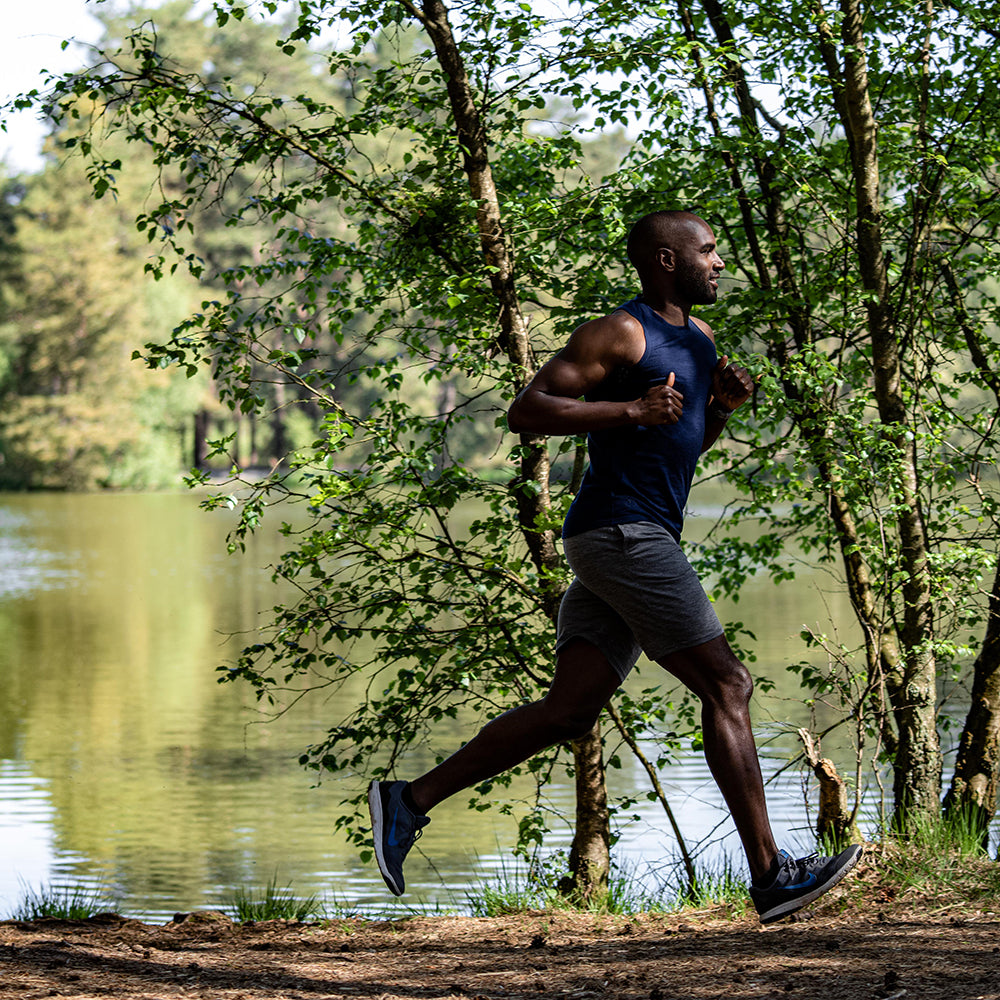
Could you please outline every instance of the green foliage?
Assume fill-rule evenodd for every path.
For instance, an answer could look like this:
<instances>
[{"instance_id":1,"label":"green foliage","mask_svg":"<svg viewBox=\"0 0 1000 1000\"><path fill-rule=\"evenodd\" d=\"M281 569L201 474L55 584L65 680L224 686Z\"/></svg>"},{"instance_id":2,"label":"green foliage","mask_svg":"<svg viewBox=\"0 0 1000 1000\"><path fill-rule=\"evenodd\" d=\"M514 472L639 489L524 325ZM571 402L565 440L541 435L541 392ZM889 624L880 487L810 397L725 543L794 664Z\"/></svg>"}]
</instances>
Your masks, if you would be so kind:
<instances>
[{"instance_id":1,"label":"green foliage","mask_svg":"<svg viewBox=\"0 0 1000 1000\"><path fill-rule=\"evenodd\" d=\"M106 114L98 91L82 87L57 111L44 169L38 175L6 182L0 223L5 238L0 267L0 393L4 401L0 441L0 485L10 488L156 487L177 484L179 470L191 462L191 427L195 413L203 410L220 424L227 423L206 369L145 371L137 359L148 340L167 341L173 328L225 286L221 279L199 290L192 278L226 270L257 254L271 230L247 224L237 228L227 224L241 207L246 176L230 172L209 202L184 206L179 225L199 234L186 253L186 266L146 286L135 278L145 263L162 272L149 252L179 221L168 209L157 215L155 194L177 189L177 177L161 175L150 146L110 133L95 142L91 129L100 129ZM236 89L257 87L262 75L290 89L316 81L315 62L306 55L293 61L273 48L281 28L267 25L239 40L220 32L186 0L176 0L150 9L134 8L121 17L102 7L94 12L105 24L107 46L118 46L135 25L154 15L157 40L171 52L171 64L180 75L195 69L205 72L208 86L223 78ZM245 432L237 450L221 456L227 470L234 459L257 465L286 458L304 405L265 379L258 388L265 411L263 418L229 417ZM308 421L313 428L319 419L313 407Z\"/></svg>"},{"instance_id":2,"label":"green foliage","mask_svg":"<svg viewBox=\"0 0 1000 1000\"><path fill-rule=\"evenodd\" d=\"M0 488L46 487L84 489L100 486L134 486L156 483L177 470L180 460L174 427L170 425L169 448L159 450L165 465L159 469L147 463L163 439L155 415L178 382L164 373L150 379L129 357L132 348L149 332L150 314L141 286L135 283L134 232L121 214L94 203L80 162L74 162L27 180L8 207L16 259L15 271L0 310L0 413Z\"/></svg>"}]
</instances>

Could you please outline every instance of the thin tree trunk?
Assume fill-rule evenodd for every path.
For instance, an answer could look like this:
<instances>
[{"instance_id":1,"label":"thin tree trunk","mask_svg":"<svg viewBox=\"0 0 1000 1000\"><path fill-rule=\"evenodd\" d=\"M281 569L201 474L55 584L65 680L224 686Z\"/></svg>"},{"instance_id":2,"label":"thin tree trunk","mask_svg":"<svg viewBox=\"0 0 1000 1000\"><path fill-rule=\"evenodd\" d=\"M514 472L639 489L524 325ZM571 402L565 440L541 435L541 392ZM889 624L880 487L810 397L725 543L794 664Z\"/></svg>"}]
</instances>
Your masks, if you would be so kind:
<instances>
[{"instance_id":1,"label":"thin tree trunk","mask_svg":"<svg viewBox=\"0 0 1000 1000\"><path fill-rule=\"evenodd\" d=\"M200 471L207 471L207 440L209 420L209 412L205 409L200 409L194 413L193 424L192 463L194 468Z\"/></svg>"},{"instance_id":2,"label":"thin tree trunk","mask_svg":"<svg viewBox=\"0 0 1000 1000\"><path fill-rule=\"evenodd\" d=\"M477 203L477 224L480 246L490 272L491 288L499 306L499 346L507 353L516 391L528 383L535 373L535 358L515 287L513 254L504 230L498 194L492 172L486 134L465 66L453 34L447 9L441 0L425 0L419 9L407 3L407 7L421 21L430 38L445 76L448 95L470 193ZM571 855L576 890L588 894L606 881L610 865L609 850L610 837L602 742L598 723L589 733L573 743L577 779L577 819ZM550 462L546 436L522 433L519 481L515 491L520 527L534 563L545 581L554 579L550 571L562 563L552 528L538 529L550 507ZM543 601L549 619L555 622L563 590L556 582L544 582Z\"/></svg>"},{"instance_id":3,"label":"thin tree trunk","mask_svg":"<svg viewBox=\"0 0 1000 1000\"><path fill-rule=\"evenodd\" d=\"M270 420L272 436L270 446L270 452L272 464L278 463L285 459L289 449L286 422L285 408L287 400L287 387L285 382L279 379L274 383L274 404Z\"/></svg>"},{"instance_id":4,"label":"thin tree trunk","mask_svg":"<svg viewBox=\"0 0 1000 1000\"><path fill-rule=\"evenodd\" d=\"M634 735L625 724L614 706L609 704L608 712L620 734L646 772L658 800L663 808L675 836L685 868L687 879L687 894L690 899L696 898L698 887L697 872L680 827L652 761L644 754Z\"/></svg>"},{"instance_id":5,"label":"thin tree trunk","mask_svg":"<svg viewBox=\"0 0 1000 1000\"><path fill-rule=\"evenodd\" d=\"M973 668L973 683L970 707L961 736L953 778L944 805L946 814L956 815L964 812L979 829L985 846L989 840L989 826L996 812L998 777L1000 773L1000 566L998 566L989 599L989 615L984 642Z\"/></svg>"},{"instance_id":6,"label":"thin tree trunk","mask_svg":"<svg viewBox=\"0 0 1000 1000\"><path fill-rule=\"evenodd\" d=\"M606 888L610 865L610 830L600 722L598 719L590 733L572 743L574 761L576 801L575 829L569 859L570 876L561 886L568 894L586 899Z\"/></svg>"},{"instance_id":7,"label":"thin tree trunk","mask_svg":"<svg viewBox=\"0 0 1000 1000\"><path fill-rule=\"evenodd\" d=\"M857 207L856 231L859 269L866 295L867 326L873 350L874 392L885 435L895 446L898 456L892 476L898 496L895 503L903 580L901 590L903 613L898 633L902 651L902 675L888 686L898 737L894 763L895 822L904 828L912 815L936 815L939 809L942 765L936 726L936 703L933 610L926 532L919 496L915 437L906 430L907 413L901 386L901 362L882 240L877 137L877 123L870 98L862 12L859 0L841 0L841 40L845 56L842 76L831 79L851 154ZM820 6L816 5L821 45L828 54L832 46L832 32Z\"/></svg>"}]
</instances>

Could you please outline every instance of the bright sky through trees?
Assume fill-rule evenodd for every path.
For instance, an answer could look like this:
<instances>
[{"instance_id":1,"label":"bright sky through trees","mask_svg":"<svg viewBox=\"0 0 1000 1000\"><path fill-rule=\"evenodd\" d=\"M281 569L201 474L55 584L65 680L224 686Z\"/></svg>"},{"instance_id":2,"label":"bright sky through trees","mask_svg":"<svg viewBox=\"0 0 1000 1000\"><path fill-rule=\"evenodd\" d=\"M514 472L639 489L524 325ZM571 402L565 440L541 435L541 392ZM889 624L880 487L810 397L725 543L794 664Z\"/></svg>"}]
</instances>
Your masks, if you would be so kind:
<instances>
[{"instance_id":1,"label":"bright sky through trees","mask_svg":"<svg viewBox=\"0 0 1000 1000\"><path fill-rule=\"evenodd\" d=\"M4 27L0 35L0 103L41 83L40 70L65 71L80 63L79 53L71 47L65 51L60 47L63 39L72 38L86 43L99 37L100 27L91 12L95 5L89 0L36 0L30 3L9 3L4 10ZM35 170L40 166L39 152L46 128L32 112L23 112L6 119L7 132L0 132L0 160L10 171Z\"/></svg>"}]
</instances>

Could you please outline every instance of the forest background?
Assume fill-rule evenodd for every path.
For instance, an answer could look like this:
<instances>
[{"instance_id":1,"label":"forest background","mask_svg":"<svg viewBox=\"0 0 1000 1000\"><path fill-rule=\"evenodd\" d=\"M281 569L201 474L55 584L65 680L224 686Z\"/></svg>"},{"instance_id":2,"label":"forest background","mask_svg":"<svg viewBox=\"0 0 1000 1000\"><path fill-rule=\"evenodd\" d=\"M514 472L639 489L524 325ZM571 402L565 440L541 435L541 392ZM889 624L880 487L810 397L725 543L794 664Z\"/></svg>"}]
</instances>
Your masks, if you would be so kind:
<instances>
[{"instance_id":1,"label":"forest background","mask_svg":"<svg viewBox=\"0 0 1000 1000\"><path fill-rule=\"evenodd\" d=\"M177 0L151 8L99 5L107 36L80 66L15 103L44 111L52 123L46 168L31 177L4 177L0 213L0 480L6 488L83 489L160 486L189 464L193 485L230 477L205 503L241 510L232 545L291 503L310 513L309 527L283 521L290 548L276 571L301 593L224 674L280 706L364 671L369 695L301 759L313 769L387 774L436 721L465 709L482 718L544 690L554 616L567 579L557 529L584 467L584 442L508 435L502 417L507 402L582 318L605 312L633 293L621 251L628 222L653 207L695 208L719 233L732 279L710 317L726 349L754 371L759 389L702 470L727 482L734 503L692 557L713 591L733 597L751 572L788 583L801 556L828 563L852 597L857 638L803 632L802 698L828 701L856 746L852 801L840 797L822 832L830 839L852 838L863 789L882 797L883 832L947 811L985 832L995 812L1000 733L1000 577L997 573L996 420L1000 406L996 329L998 74L994 10L981 4L739 3L492 5L190 2ZM655 773L683 741L699 741L696 705L659 685L620 695L590 735L529 762L540 789L554 766L570 769L579 802L567 887L586 892L607 878L611 831L604 772L631 752L650 775L650 794L670 810ZM939 727L942 692L954 685L968 692L956 766L945 789ZM544 840L542 797L520 822L522 849ZM364 850L368 836L356 803L345 803L343 826ZM730 639L752 659L752 632L729 622ZM477 807L491 802L495 781L473 790Z\"/></svg>"}]
</instances>

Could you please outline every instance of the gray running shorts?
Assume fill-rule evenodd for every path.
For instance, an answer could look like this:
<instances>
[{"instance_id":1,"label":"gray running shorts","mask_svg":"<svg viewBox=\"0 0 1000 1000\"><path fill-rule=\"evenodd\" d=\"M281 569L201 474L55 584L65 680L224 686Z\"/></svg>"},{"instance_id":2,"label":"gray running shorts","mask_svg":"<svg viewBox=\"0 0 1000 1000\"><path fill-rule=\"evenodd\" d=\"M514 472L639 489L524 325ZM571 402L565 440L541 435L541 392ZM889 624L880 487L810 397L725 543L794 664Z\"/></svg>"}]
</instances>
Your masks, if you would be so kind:
<instances>
[{"instance_id":1,"label":"gray running shorts","mask_svg":"<svg viewBox=\"0 0 1000 1000\"><path fill-rule=\"evenodd\" d=\"M665 529L649 521L598 528L564 539L564 552L576 578L563 596L558 619L557 651L574 638L581 638L600 648L623 681L643 651L654 662L681 649L693 647L723 634L722 626L698 578L675 538Z\"/></svg>"}]
</instances>

